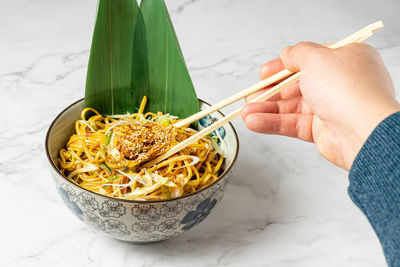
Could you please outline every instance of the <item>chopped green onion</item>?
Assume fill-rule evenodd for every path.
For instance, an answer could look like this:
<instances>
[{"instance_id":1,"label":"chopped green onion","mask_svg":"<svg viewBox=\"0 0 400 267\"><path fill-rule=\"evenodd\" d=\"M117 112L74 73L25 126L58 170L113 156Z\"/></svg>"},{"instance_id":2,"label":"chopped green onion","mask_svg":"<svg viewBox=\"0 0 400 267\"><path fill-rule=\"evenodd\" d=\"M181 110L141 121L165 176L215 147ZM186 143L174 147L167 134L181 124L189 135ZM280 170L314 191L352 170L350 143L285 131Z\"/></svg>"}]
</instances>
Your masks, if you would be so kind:
<instances>
[{"instance_id":1,"label":"chopped green onion","mask_svg":"<svg viewBox=\"0 0 400 267\"><path fill-rule=\"evenodd\" d=\"M157 123L163 125L167 126L171 124L171 120L165 117L158 117L156 121Z\"/></svg>"},{"instance_id":2,"label":"chopped green onion","mask_svg":"<svg viewBox=\"0 0 400 267\"><path fill-rule=\"evenodd\" d=\"M217 144L220 145L220 138L219 140L218 136L212 136L211 139L213 141Z\"/></svg>"},{"instance_id":3,"label":"chopped green onion","mask_svg":"<svg viewBox=\"0 0 400 267\"><path fill-rule=\"evenodd\" d=\"M163 188L164 194L166 199L170 199L169 188L167 186L163 186Z\"/></svg>"},{"instance_id":4,"label":"chopped green onion","mask_svg":"<svg viewBox=\"0 0 400 267\"><path fill-rule=\"evenodd\" d=\"M113 182L121 177L120 175L112 175L108 177L107 176L106 180L103 181L102 184L112 183Z\"/></svg>"},{"instance_id":5,"label":"chopped green onion","mask_svg":"<svg viewBox=\"0 0 400 267\"><path fill-rule=\"evenodd\" d=\"M106 160L105 157L106 149L104 149L106 148L102 149L99 151L101 156L104 160Z\"/></svg>"},{"instance_id":6,"label":"chopped green onion","mask_svg":"<svg viewBox=\"0 0 400 267\"><path fill-rule=\"evenodd\" d=\"M106 146L110 144L111 138L113 134L112 130L111 132L109 132L106 136L104 143Z\"/></svg>"},{"instance_id":7,"label":"chopped green onion","mask_svg":"<svg viewBox=\"0 0 400 267\"><path fill-rule=\"evenodd\" d=\"M94 130L97 130L98 128L94 121L90 121L89 124Z\"/></svg>"},{"instance_id":8,"label":"chopped green onion","mask_svg":"<svg viewBox=\"0 0 400 267\"><path fill-rule=\"evenodd\" d=\"M109 172L111 174L112 174L112 170L108 165L104 163L100 163L100 167L105 170Z\"/></svg>"},{"instance_id":9,"label":"chopped green onion","mask_svg":"<svg viewBox=\"0 0 400 267\"><path fill-rule=\"evenodd\" d=\"M106 180L104 180L103 179L102 184L106 184L111 182L114 178L114 176L112 175L108 177L107 176Z\"/></svg>"}]
</instances>

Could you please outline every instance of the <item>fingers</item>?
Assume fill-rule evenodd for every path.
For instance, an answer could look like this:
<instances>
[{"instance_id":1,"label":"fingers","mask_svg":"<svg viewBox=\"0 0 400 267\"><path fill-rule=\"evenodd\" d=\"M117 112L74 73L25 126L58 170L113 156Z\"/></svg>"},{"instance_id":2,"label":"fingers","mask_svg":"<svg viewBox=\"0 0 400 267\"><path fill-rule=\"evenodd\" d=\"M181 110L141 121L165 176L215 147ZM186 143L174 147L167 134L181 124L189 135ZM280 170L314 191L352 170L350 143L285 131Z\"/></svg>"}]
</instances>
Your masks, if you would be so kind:
<instances>
[{"instance_id":1,"label":"fingers","mask_svg":"<svg viewBox=\"0 0 400 267\"><path fill-rule=\"evenodd\" d=\"M281 92L270 98L268 100L272 101L273 100L286 99L290 99L294 97L301 96L301 92L298 83L296 83L294 84L289 86L285 89L281 91ZM259 96L260 95L264 93L268 90L272 88L274 86L270 86L266 88L258 91L255 93L245 98L246 102L247 103L248 103Z\"/></svg>"},{"instance_id":2,"label":"fingers","mask_svg":"<svg viewBox=\"0 0 400 267\"><path fill-rule=\"evenodd\" d=\"M291 114L282 114L260 113L250 113L245 119L245 123L248 128L253 131L266 134L274 134L298 138L305 141L309 142L313 142L312 129L313 115Z\"/></svg>"},{"instance_id":3,"label":"fingers","mask_svg":"<svg viewBox=\"0 0 400 267\"><path fill-rule=\"evenodd\" d=\"M272 60L264 64L260 70L260 78L263 80L281 71L285 68L280 58L278 58L273 60Z\"/></svg>"},{"instance_id":4,"label":"fingers","mask_svg":"<svg viewBox=\"0 0 400 267\"><path fill-rule=\"evenodd\" d=\"M321 53L325 53L329 52L329 48L325 47L325 46L314 43L308 42L303 42L293 46L289 46L282 50L280 57L285 67L291 71L296 72L301 70L311 60Z\"/></svg>"},{"instance_id":5,"label":"fingers","mask_svg":"<svg viewBox=\"0 0 400 267\"><path fill-rule=\"evenodd\" d=\"M268 101L264 102L247 104L243 109L241 115L243 119L244 121L248 115L254 113L280 113L280 108L278 103L277 105L277 101ZM281 112L284 113L286 112Z\"/></svg>"},{"instance_id":6,"label":"fingers","mask_svg":"<svg viewBox=\"0 0 400 267\"><path fill-rule=\"evenodd\" d=\"M309 107L305 104L302 97L297 97L287 100L268 101L248 104L243 108L242 113L242 117L244 121L248 115L254 113L276 113L285 114L294 113L309 114L313 114Z\"/></svg>"},{"instance_id":7,"label":"fingers","mask_svg":"<svg viewBox=\"0 0 400 267\"><path fill-rule=\"evenodd\" d=\"M266 134L275 134L298 138L305 141L313 142L312 129L313 114L307 105L303 101L301 96L286 100L268 101L264 102L247 104L242 111L242 117L247 127L251 130Z\"/></svg>"}]
</instances>

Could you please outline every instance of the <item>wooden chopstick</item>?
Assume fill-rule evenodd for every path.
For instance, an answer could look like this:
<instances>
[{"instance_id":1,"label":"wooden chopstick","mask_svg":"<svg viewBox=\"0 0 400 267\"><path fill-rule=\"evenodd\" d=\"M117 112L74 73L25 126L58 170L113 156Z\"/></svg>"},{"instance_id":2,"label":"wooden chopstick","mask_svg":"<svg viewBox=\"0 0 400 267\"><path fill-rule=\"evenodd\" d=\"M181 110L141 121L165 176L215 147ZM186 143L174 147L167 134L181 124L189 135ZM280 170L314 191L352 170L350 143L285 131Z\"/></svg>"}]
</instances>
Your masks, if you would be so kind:
<instances>
[{"instance_id":1,"label":"wooden chopstick","mask_svg":"<svg viewBox=\"0 0 400 267\"><path fill-rule=\"evenodd\" d=\"M194 114L193 115L174 124L175 127L180 128L190 124L214 112L243 98L256 92L289 76L294 73L286 69L257 83L240 92L225 99L214 105L213 105L206 109Z\"/></svg>"},{"instance_id":2,"label":"wooden chopstick","mask_svg":"<svg viewBox=\"0 0 400 267\"><path fill-rule=\"evenodd\" d=\"M285 70L275 75L276 77L267 81L267 79L252 86L239 93L224 100L217 104L182 121L183 122L186 120L185 125L202 118L207 115L235 101L259 90L273 83L273 80L277 79L275 82L282 79L286 75L293 74L293 75L257 97L248 102L252 103L257 102L262 102L277 94L285 88L297 82L300 77L300 72L294 74L288 70ZM194 135L178 144L164 154L145 164L144 167L148 168L171 156L193 143L239 116L244 106L244 105L226 116L200 131ZM361 42L373 35L373 32L383 28L383 23L380 21L369 25L357 32L330 46L330 48L338 48L351 43Z\"/></svg>"},{"instance_id":3,"label":"wooden chopstick","mask_svg":"<svg viewBox=\"0 0 400 267\"><path fill-rule=\"evenodd\" d=\"M288 77L294 73L286 69L285 69L280 72L261 81L223 100L218 103L187 118L174 124L175 127L180 128L190 124L220 109L254 93L283 79ZM330 46L330 48L337 48L342 46L351 42L356 42L358 38L368 35L366 38L370 37L374 32L384 27L382 21L378 21L365 27L359 31L352 35Z\"/></svg>"}]
</instances>

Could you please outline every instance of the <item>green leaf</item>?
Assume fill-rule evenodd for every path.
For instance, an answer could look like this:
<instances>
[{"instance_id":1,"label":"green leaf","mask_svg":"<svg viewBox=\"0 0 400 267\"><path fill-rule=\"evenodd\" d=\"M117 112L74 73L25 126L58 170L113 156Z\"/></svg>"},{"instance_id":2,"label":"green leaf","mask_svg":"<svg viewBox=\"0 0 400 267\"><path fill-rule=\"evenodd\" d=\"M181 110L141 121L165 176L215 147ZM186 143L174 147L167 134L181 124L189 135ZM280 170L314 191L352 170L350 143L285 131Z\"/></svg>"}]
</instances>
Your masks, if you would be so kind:
<instances>
[{"instance_id":1,"label":"green leaf","mask_svg":"<svg viewBox=\"0 0 400 267\"><path fill-rule=\"evenodd\" d=\"M85 98L85 106L94 108L104 115L117 114L124 114L128 112L134 113L139 106L142 96L148 88L148 68L147 64L145 30L142 16L136 0L99 0L95 28L93 37L87 76Z\"/></svg>"},{"instance_id":2,"label":"green leaf","mask_svg":"<svg viewBox=\"0 0 400 267\"><path fill-rule=\"evenodd\" d=\"M133 53L132 66L132 73L131 71L132 81L131 85L132 91L132 97L131 102L135 107L134 111L130 111L131 113L136 112L140 105L144 96L147 96L149 91L150 91L148 57L147 44L147 40L145 24L142 12L138 8L138 13L135 30L134 37Z\"/></svg>"},{"instance_id":3,"label":"green leaf","mask_svg":"<svg viewBox=\"0 0 400 267\"><path fill-rule=\"evenodd\" d=\"M146 110L155 111L160 111L184 118L189 116L199 111L199 105L196 93L185 62L175 31L165 4L163 0L142 0L141 4L141 8L146 27L146 31L148 48L147 54L149 67L150 89L146 93L149 98L149 103Z\"/></svg>"},{"instance_id":4,"label":"green leaf","mask_svg":"<svg viewBox=\"0 0 400 267\"><path fill-rule=\"evenodd\" d=\"M94 108L104 115L132 113L136 112L144 95L148 96L149 102L146 109L154 112L159 111L176 115L182 118L189 116L199 111L199 103L188 71L167 9L163 0L142 0L142 13L135 0L99 0L98 9L87 75L85 99L85 106Z\"/></svg>"}]
</instances>

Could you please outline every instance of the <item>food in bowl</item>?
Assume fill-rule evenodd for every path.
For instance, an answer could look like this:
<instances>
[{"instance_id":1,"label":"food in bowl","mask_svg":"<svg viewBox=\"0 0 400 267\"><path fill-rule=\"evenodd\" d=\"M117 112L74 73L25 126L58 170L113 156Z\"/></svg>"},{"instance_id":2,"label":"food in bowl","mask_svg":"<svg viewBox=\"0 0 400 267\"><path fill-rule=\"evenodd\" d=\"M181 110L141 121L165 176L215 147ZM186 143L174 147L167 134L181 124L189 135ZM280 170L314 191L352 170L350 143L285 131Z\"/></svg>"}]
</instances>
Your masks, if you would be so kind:
<instances>
[{"instance_id":1,"label":"food in bowl","mask_svg":"<svg viewBox=\"0 0 400 267\"><path fill-rule=\"evenodd\" d=\"M91 228L112 238L140 244L159 241L171 238L183 232L193 228L204 220L220 202L231 179L231 174L238 154L239 142L234 127L229 123L220 128L218 133L224 141L226 154L222 168L223 172L219 175L218 180L199 190L173 199L139 201L141 200L128 200L106 196L89 190L74 183L63 174L58 166L59 151L66 146L68 141L75 131L75 122L80 119L81 113L85 107L83 99L68 107L57 116L49 128L46 138L46 151L52 176L62 200L72 213ZM200 120L196 127L197 131L208 126L216 120L223 118L223 114L216 112ZM200 100L202 110L209 108L208 104Z\"/></svg>"},{"instance_id":2,"label":"food in bowl","mask_svg":"<svg viewBox=\"0 0 400 267\"><path fill-rule=\"evenodd\" d=\"M223 170L225 145L219 129L209 136L200 139L179 152L156 165L146 168L142 166L147 162L164 153L177 144L198 132L190 127L177 128L172 125L179 121L177 117L159 112L155 113L151 112L143 113L147 100L145 96L137 113L124 115L104 116L92 108L85 108L81 113L81 119L75 122L75 132L70 138L65 148L59 150L59 166L61 171L72 182L93 192L106 196L129 200L165 200L175 198L198 191L216 181ZM94 114L86 118L89 113Z\"/></svg>"}]
</instances>

